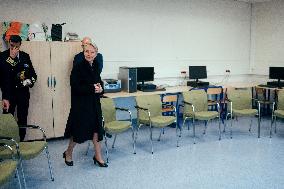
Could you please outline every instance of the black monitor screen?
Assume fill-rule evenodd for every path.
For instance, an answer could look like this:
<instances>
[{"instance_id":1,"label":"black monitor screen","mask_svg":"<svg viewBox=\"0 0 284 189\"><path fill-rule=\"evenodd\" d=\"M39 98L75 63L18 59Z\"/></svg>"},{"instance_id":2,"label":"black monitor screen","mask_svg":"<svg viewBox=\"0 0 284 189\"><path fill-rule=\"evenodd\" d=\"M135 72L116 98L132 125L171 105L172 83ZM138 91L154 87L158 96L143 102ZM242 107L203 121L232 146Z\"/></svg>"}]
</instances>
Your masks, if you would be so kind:
<instances>
[{"instance_id":1,"label":"black monitor screen","mask_svg":"<svg viewBox=\"0 0 284 189\"><path fill-rule=\"evenodd\" d=\"M269 79L279 79L283 80L284 78L284 67L269 67Z\"/></svg>"},{"instance_id":2,"label":"black monitor screen","mask_svg":"<svg viewBox=\"0 0 284 189\"><path fill-rule=\"evenodd\" d=\"M203 79L207 78L207 73L206 66L189 66L189 79Z\"/></svg>"},{"instance_id":3,"label":"black monitor screen","mask_svg":"<svg viewBox=\"0 0 284 189\"><path fill-rule=\"evenodd\" d=\"M137 82L150 81L154 81L154 67L137 67Z\"/></svg>"}]
</instances>

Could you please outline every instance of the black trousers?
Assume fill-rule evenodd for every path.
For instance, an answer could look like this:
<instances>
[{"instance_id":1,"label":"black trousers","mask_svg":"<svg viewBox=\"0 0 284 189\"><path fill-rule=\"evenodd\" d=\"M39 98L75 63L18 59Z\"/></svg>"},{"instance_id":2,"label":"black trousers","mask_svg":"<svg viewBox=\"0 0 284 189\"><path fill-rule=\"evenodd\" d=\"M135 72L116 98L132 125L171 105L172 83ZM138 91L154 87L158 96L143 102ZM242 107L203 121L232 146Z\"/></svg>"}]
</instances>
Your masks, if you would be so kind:
<instances>
[{"instance_id":1,"label":"black trousers","mask_svg":"<svg viewBox=\"0 0 284 189\"><path fill-rule=\"evenodd\" d=\"M16 89L12 96L11 96L9 101L10 103L10 107L8 111L8 112L3 110L3 113L10 113L15 116L15 110L17 110L16 115L16 116L18 120L18 125L23 125L23 126L27 125L27 120L29 105L29 101L30 95L28 89L24 88L20 89ZM24 128L19 128L20 141L23 141L25 137L26 133L26 129Z\"/></svg>"}]
</instances>

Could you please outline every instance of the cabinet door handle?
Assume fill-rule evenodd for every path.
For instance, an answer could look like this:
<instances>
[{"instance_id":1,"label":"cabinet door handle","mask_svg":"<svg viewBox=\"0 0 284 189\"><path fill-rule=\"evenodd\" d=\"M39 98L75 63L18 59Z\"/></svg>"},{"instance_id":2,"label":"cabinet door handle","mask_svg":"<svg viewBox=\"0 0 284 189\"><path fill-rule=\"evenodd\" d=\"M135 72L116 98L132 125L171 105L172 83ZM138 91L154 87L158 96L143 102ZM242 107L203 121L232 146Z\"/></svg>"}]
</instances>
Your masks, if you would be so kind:
<instances>
[{"instance_id":1,"label":"cabinet door handle","mask_svg":"<svg viewBox=\"0 0 284 189\"><path fill-rule=\"evenodd\" d=\"M56 78L55 77L53 78L54 88L56 87Z\"/></svg>"},{"instance_id":2,"label":"cabinet door handle","mask_svg":"<svg viewBox=\"0 0 284 189\"><path fill-rule=\"evenodd\" d=\"M48 87L50 87L50 83L49 85L50 81L50 77L48 77L47 82Z\"/></svg>"},{"instance_id":3,"label":"cabinet door handle","mask_svg":"<svg viewBox=\"0 0 284 189\"><path fill-rule=\"evenodd\" d=\"M50 76L50 87L52 88L53 85L52 76Z\"/></svg>"}]
</instances>

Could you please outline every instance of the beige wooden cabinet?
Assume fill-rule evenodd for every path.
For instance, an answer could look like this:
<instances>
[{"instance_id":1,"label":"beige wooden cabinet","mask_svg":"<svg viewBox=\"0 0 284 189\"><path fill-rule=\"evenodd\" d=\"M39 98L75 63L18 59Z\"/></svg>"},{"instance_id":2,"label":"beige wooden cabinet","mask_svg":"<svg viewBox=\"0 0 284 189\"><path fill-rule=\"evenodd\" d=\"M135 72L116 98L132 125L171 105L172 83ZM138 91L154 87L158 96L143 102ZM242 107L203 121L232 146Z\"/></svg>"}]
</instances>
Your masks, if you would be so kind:
<instances>
[{"instance_id":1,"label":"beige wooden cabinet","mask_svg":"<svg viewBox=\"0 0 284 189\"><path fill-rule=\"evenodd\" d=\"M32 41L30 42L23 42L21 49L29 54L38 77L38 79L34 86L30 91L31 95L28 120L28 124L38 125L44 129L48 138L61 137L63 136L70 108L71 99L70 80L70 75L73 64L73 59L75 55L81 51L81 42L46 42ZM42 137L39 132L34 130L28 130L26 139L34 139Z\"/></svg>"}]
</instances>

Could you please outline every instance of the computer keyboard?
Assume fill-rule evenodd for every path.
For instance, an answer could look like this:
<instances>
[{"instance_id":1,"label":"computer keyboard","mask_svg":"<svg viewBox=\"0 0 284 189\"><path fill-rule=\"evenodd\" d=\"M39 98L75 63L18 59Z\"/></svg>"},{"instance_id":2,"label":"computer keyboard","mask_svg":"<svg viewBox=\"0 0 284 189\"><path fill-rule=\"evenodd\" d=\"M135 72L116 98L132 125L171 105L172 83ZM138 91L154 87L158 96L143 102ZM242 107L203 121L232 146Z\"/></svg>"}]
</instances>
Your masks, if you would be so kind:
<instances>
[{"instance_id":1,"label":"computer keyboard","mask_svg":"<svg viewBox=\"0 0 284 189\"><path fill-rule=\"evenodd\" d=\"M140 91L145 92L153 92L157 90L155 89L143 89Z\"/></svg>"},{"instance_id":2,"label":"computer keyboard","mask_svg":"<svg viewBox=\"0 0 284 189\"><path fill-rule=\"evenodd\" d=\"M272 88L277 88L277 86L272 85L268 85L262 84L257 86L259 86L259 87Z\"/></svg>"}]
</instances>

